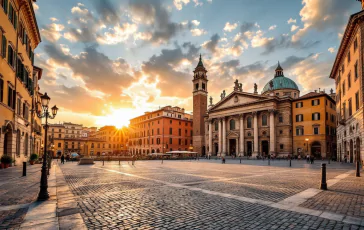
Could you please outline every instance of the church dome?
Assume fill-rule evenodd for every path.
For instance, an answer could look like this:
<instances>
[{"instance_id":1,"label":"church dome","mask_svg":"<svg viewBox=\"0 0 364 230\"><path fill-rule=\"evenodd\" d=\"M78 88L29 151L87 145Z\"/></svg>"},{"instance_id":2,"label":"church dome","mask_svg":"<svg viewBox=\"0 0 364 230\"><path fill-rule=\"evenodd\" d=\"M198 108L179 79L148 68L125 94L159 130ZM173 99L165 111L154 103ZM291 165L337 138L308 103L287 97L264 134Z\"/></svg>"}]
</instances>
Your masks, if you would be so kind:
<instances>
[{"instance_id":1,"label":"church dome","mask_svg":"<svg viewBox=\"0 0 364 230\"><path fill-rule=\"evenodd\" d=\"M275 71L276 71L275 77L265 85L262 91L262 95L263 94L269 91L272 91L284 89L290 89L299 91L299 89L296 83L292 80L284 76L283 72L283 68L281 67L279 63L278 64L278 65Z\"/></svg>"}]
</instances>

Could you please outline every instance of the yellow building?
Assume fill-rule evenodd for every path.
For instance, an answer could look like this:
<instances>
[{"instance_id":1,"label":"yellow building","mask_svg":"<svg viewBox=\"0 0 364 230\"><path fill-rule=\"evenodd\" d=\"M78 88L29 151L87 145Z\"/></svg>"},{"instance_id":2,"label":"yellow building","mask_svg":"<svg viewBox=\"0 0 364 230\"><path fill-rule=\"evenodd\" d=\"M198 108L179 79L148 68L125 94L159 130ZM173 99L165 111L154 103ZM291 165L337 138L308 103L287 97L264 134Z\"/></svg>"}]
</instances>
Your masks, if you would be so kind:
<instances>
[{"instance_id":1,"label":"yellow building","mask_svg":"<svg viewBox=\"0 0 364 230\"><path fill-rule=\"evenodd\" d=\"M32 1L24 0L0 0L0 11L0 115L0 123L1 127L0 138L0 156L4 154L13 156L18 164L26 160L30 156L32 142L30 137L32 136L32 127L31 110L34 103L33 99L34 91L39 89L36 81L34 78L34 50L41 41L40 35L32 4Z\"/></svg>"},{"instance_id":2,"label":"yellow building","mask_svg":"<svg viewBox=\"0 0 364 230\"><path fill-rule=\"evenodd\" d=\"M337 139L338 144L337 153L338 159L342 160L346 157L347 160L352 163L357 160L362 161L364 158L364 147L362 143L364 130L363 123L364 119L363 114L363 105L362 101L364 96L363 91L363 52L361 52L363 46L364 16L364 1L362 0L362 11L359 12L350 16L349 21L345 30L330 76L330 78L335 79L337 96L336 99L336 109L338 116Z\"/></svg>"},{"instance_id":3,"label":"yellow building","mask_svg":"<svg viewBox=\"0 0 364 230\"><path fill-rule=\"evenodd\" d=\"M298 98L293 100L292 104L293 132L293 147L294 155L300 155L303 157L307 155L313 155L317 158L331 158L336 159L336 107L335 100L330 96L321 90L320 92L311 92Z\"/></svg>"},{"instance_id":4,"label":"yellow building","mask_svg":"<svg viewBox=\"0 0 364 230\"><path fill-rule=\"evenodd\" d=\"M114 126L104 126L99 129L96 134L96 138L103 140L104 142L102 145L102 150L101 154L112 155L117 155L124 154L127 152L128 132L126 128L118 129Z\"/></svg>"}]
</instances>

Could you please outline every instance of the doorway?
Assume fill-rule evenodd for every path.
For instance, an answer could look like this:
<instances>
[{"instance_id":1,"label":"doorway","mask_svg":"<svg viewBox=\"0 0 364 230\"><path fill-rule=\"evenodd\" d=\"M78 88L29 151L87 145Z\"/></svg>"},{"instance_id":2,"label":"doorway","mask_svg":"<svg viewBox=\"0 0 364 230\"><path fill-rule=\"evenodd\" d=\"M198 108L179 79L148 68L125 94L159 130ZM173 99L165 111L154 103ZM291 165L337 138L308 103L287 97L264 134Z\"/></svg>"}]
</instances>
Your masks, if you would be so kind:
<instances>
[{"instance_id":1,"label":"doorway","mask_svg":"<svg viewBox=\"0 0 364 230\"><path fill-rule=\"evenodd\" d=\"M247 141L247 154L248 156L252 156L252 153L253 149L252 146L253 148L252 143L251 141Z\"/></svg>"},{"instance_id":2,"label":"doorway","mask_svg":"<svg viewBox=\"0 0 364 230\"><path fill-rule=\"evenodd\" d=\"M234 155L235 157L236 153L236 139L229 139L229 155Z\"/></svg>"},{"instance_id":3,"label":"doorway","mask_svg":"<svg viewBox=\"0 0 364 230\"><path fill-rule=\"evenodd\" d=\"M214 155L217 155L218 154L218 150L219 146L218 148L218 143L214 143Z\"/></svg>"},{"instance_id":4,"label":"doorway","mask_svg":"<svg viewBox=\"0 0 364 230\"><path fill-rule=\"evenodd\" d=\"M311 146L311 154L317 159L321 159L321 146L320 142L313 142Z\"/></svg>"},{"instance_id":5,"label":"doorway","mask_svg":"<svg viewBox=\"0 0 364 230\"><path fill-rule=\"evenodd\" d=\"M12 154L12 140L13 136L12 134L13 132L9 124L7 127L6 133L4 135L4 143L3 147L4 151L4 155L8 155L11 156Z\"/></svg>"},{"instance_id":6,"label":"doorway","mask_svg":"<svg viewBox=\"0 0 364 230\"><path fill-rule=\"evenodd\" d=\"M264 140L266 141L262 141L261 143L262 147L262 156L267 156L269 153L269 145L268 141Z\"/></svg>"},{"instance_id":7,"label":"doorway","mask_svg":"<svg viewBox=\"0 0 364 230\"><path fill-rule=\"evenodd\" d=\"M353 146L353 142L354 141L350 140L350 154L349 152L350 156L350 163L353 163L354 162L353 158L354 160L354 155L353 157L354 153Z\"/></svg>"}]
</instances>

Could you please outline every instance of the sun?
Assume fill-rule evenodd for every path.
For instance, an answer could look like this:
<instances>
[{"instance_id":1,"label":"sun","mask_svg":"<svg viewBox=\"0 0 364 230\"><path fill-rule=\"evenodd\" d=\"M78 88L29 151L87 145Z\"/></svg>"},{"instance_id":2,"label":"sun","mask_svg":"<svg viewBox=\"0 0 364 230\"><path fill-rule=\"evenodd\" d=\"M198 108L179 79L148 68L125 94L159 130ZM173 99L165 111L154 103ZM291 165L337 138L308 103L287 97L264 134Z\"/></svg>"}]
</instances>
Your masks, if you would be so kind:
<instances>
[{"instance_id":1,"label":"sun","mask_svg":"<svg viewBox=\"0 0 364 230\"><path fill-rule=\"evenodd\" d=\"M117 109L111 108L109 112L103 116L98 117L97 121L96 119L96 124L102 126L111 125L116 127L117 128L122 128L123 126L127 127L129 124L129 120L139 115L141 115L140 112L134 109L128 108L123 108Z\"/></svg>"}]
</instances>

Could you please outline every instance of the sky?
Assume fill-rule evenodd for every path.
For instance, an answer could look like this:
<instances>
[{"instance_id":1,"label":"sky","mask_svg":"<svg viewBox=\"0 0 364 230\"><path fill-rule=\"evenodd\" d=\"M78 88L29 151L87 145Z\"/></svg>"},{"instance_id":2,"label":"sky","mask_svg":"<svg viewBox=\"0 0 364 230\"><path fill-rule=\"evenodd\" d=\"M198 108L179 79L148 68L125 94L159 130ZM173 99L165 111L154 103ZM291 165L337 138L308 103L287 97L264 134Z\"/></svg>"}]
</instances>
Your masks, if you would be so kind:
<instances>
[{"instance_id":1,"label":"sky","mask_svg":"<svg viewBox=\"0 0 364 230\"><path fill-rule=\"evenodd\" d=\"M252 93L256 82L259 92L272 79L278 60L284 69L284 74L296 82L302 95L319 88L328 92L334 87L334 81L329 76L345 27L350 15L361 10L360 3L354 0L193 0L38 0L34 5L42 41L35 51L36 55L35 64L44 70L40 84L41 92L47 92L51 99L51 105L56 104L60 109L54 122L72 122L92 126L115 125L119 127L128 125L131 118L167 105L178 106L192 112L193 71L197 64L200 53L208 74L208 95L213 97L213 102L218 103L222 89L231 94L236 78L243 84L243 91Z\"/></svg>"}]
</instances>

